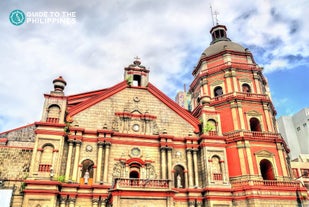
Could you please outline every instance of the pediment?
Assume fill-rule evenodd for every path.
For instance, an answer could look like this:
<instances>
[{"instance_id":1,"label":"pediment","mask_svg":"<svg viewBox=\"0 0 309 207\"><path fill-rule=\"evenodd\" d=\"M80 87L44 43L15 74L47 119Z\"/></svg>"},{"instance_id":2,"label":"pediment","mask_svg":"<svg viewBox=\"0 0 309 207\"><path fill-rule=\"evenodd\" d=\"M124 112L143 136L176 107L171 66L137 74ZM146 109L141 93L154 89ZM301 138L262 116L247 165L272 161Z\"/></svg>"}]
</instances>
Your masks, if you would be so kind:
<instances>
[{"instance_id":1,"label":"pediment","mask_svg":"<svg viewBox=\"0 0 309 207\"><path fill-rule=\"evenodd\" d=\"M274 155L274 154L266 150L262 150L257 152L253 154L257 155L255 156L264 157L273 157Z\"/></svg>"}]
</instances>

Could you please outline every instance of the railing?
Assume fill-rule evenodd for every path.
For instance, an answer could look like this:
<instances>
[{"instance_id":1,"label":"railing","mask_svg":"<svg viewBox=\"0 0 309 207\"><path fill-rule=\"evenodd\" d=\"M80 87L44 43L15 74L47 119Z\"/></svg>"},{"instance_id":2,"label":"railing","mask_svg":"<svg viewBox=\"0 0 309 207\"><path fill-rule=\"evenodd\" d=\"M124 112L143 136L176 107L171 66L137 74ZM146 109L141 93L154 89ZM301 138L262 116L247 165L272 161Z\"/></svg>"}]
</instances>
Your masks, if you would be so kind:
<instances>
[{"instance_id":1,"label":"railing","mask_svg":"<svg viewBox=\"0 0 309 207\"><path fill-rule=\"evenodd\" d=\"M42 172L50 172L51 166L51 164L40 164L39 166L39 170L37 171Z\"/></svg>"},{"instance_id":2,"label":"railing","mask_svg":"<svg viewBox=\"0 0 309 207\"><path fill-rule=\"evenodd\" d=\"M226 136L230 139L232 139L238 137L249 137L253 139L262 139L260 138L267 139L273 139L282 138L280 134L278 133L269 132L251 131L242 130L239 130L235 131L229 132L222 134L225 136Z\"/></svg>"},{"instance_id":3,"label":"railing","mask_svg":"<svg viewBox=\"0 0 309 207\"><path fill-rule=\"evenodd\" d=\"M220 173L213 173L213 180L217 181L221 181L222 179L222 174Z\"/></svg>"},{"instance_id":4,"label":"railing","mask_svg":"<svg viewBox=\"0 0 309 207\"><path fill-rule=\"evenodd\" d=\"M46 122L53 123L59 123L59 118L55 118L47 117Z\"/></svg>"},{"instance_id":5,"label":"railing","mask_svg":"<svg viewBox=\"0 0 309 207\"><path fill-rule=\"evenodd\" d=\"M253 186L265 186L282 187L299 187L300 185L300 183L299 182L291 181L284 181L266 180L248 180L244 181L231 181L232 187L236 187Z\"/></svg>"},{"instance_id":6,"label":"railing","mask_svg":"<svg viewBox=\"0 0 309 207\"><path fill-rule=\"evenodd\" d=\"M265 94L250 93L242 92L230 92L232 93L228 93L218 96L217 96L211 99L211 101L215 101L213 102L229 99L235 99L235 98L247 100L270 100L269 96Z\"/></svg>"},{"instance_id":7,"label":"railing","mask_svg":"<svg viewBox=\"0 0 309 207\"><path fill-rule=\"evenodd\" d=\"M115 181L115 183L114 188L118 189L119 188L151 188L164 189L168 189L169 187L169 180L160 180L142 179L124 178L117 178Z\"/></svg>"}]
</instances>

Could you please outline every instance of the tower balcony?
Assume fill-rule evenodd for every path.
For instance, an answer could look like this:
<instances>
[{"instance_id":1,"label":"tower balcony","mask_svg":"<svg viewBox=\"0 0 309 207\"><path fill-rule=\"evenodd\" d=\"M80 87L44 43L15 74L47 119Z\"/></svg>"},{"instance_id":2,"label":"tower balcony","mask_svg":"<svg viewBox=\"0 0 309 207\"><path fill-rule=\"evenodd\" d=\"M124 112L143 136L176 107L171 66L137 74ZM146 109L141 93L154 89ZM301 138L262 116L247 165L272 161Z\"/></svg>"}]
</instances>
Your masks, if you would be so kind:
<instances>
[{"instance_id":1,"label":"tower balcony","mask_svg":"<svg viewBox=\"0 0 309 207\"><path fill-rule=\"evenodd\" d=\"M231 181L232 188L242 188L251 187L249 186L261 187L265 186L265 188L273 187L284 188L297 188L301 187L301 186L300 182L292 181L285 181L267 180L244 180L240 181Z\"/></svg>"},{"instance_id":2,"label":"tower balcony","mask_svg":"<svg viewBox=\"0 0 309 207\"><path fill-rule=\"evenodd\" d=\"M269 102L271 101L268 95L264 94L251 93L241 92L232 92L230 93L229 93L218 96L211 98L210 105L215 105L224 102L237 99L237 100L241 100L256 101Z\"/></svg>"},{"instance_id":3,"label":"tower balcony","mask_svg":"<svg viewBox=\"0 0 309 207\"><path fill-rule=\"evenodd\" d=\"M244 138L249 140L253 140L259 141L263 140L264 141L271 141L271 142L280 140L284 142L283 138L282 138L281 134L277 133L270 132L254 131L240 130L236 130L238 131L227 132L222 134L226 137L226 141L229 142L233 142L241 140Z\"/></svg>"},{"instance_id":4,"label":"tower balcony","mask_svg":"<svg viewBox=\"0 0 309 207\"><path fill-rule=\"evenodd\" d=\"M170 188L170 184L171 180L151 179L147 179L127 178L116 178L113 185L111 189L116 190L148 190L169 190Z\"/></svg>"}]
</instances>

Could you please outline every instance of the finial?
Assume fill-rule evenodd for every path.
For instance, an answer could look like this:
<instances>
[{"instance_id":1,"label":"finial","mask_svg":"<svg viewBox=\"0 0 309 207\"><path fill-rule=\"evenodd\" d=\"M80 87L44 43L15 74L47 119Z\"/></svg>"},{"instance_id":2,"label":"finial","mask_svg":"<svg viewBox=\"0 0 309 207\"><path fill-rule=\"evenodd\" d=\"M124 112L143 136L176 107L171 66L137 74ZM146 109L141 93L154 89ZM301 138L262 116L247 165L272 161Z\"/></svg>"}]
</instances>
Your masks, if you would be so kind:
<instances>
[{"instance_id":1,"label":"finial","mask_svg":"<svg viewBox=\"0 0 309 207\"><path fill-rule=\"evenodd\" d=\"M64 77L60 76L59 77L53 80L54 87L54 91L64 92L63 91L67 83L66 82L63 78Z\"/></svg>"},{"instance_id":2,"label":"finial","mask_svg":"<svg viewBox=\"0 0 309 207\"><path fill-rule=\"evenodd\" d=\"M141 63L140 59L138 56L134 57L134 59L135 59L133 63L136 65L140 65Z\"/></svg>"}]
</instances>

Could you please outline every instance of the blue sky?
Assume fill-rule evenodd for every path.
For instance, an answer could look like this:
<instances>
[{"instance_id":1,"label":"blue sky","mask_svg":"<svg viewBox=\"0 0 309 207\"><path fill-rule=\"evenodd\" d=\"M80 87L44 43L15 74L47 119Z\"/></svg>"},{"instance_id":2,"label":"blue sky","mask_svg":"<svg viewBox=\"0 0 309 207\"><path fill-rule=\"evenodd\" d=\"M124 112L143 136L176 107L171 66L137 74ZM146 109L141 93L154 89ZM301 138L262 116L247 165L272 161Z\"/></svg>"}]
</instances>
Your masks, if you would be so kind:
<instances>
[{"instance_id":1,"label":"blue sky","mask_svg":"<svg viewBox=\"0 0 309 207\"><path fill-rule=\"evenodd\" d=\"M48 93L53 89L52 80L62 75L68 84L65 90L66 95L89 91L109 87L123 80L123 68L132 63L135 56L141 57L142 62L150 71L150 81L173 99L178 90L183 90L183 84L190 85L192 78L191 73L204 49L209 46L211 39L209 32L212 26L212 20L210 12L210 5L219 13L218 18L219 23L227 26L229 39L250 49L253 54L257 64L264 67L264 74L268 79L274 104L279 116L292 114L309 105L308 86L306 80L309 76L309 22L304 17L309 7L309 1L305 0L294 1L282 0L278 1L266 0L257 1L251 0L236 0L232 3L228 0L215 1L211 0L180 0L176 1L168 0L104 0L76 1L43 0L39 1L20 0L0 1L0 60L1 64L0 69L0 132L8 130L40 120L44 99L43 94ZM10 12L18 8L26 13L45 12L74 12L76 16L75 23L64 24L54 23L35 24L30 22L17 26L12 25L9 20Z\"/></svg>"}]
</instances>

